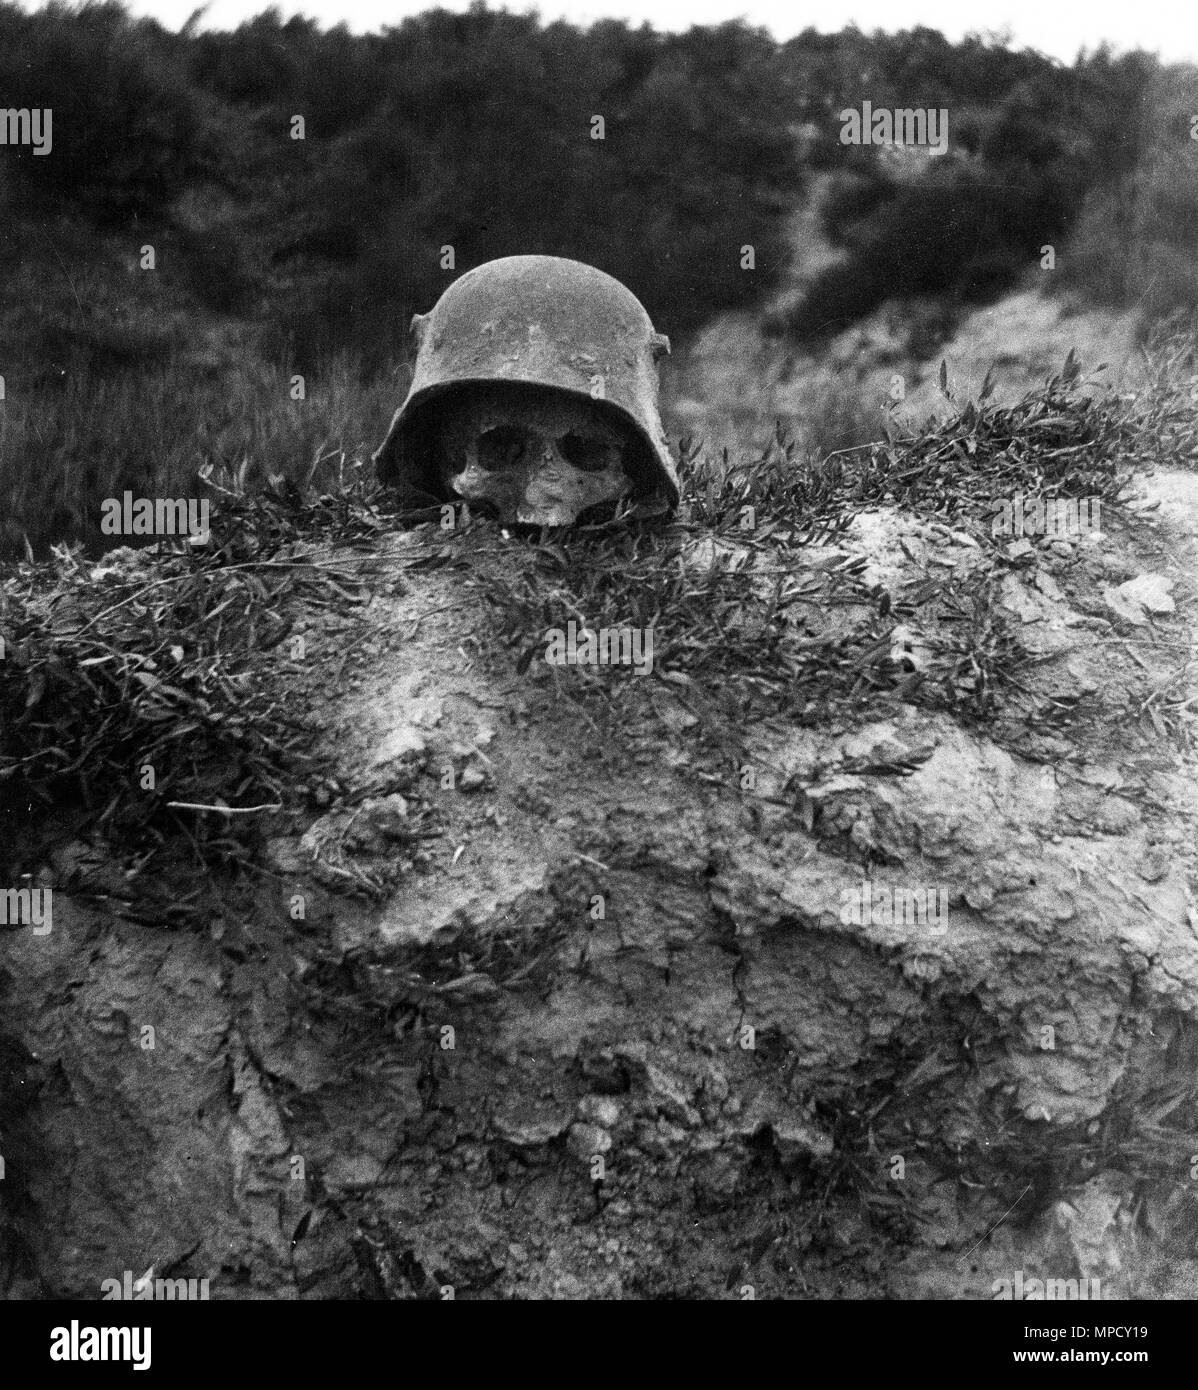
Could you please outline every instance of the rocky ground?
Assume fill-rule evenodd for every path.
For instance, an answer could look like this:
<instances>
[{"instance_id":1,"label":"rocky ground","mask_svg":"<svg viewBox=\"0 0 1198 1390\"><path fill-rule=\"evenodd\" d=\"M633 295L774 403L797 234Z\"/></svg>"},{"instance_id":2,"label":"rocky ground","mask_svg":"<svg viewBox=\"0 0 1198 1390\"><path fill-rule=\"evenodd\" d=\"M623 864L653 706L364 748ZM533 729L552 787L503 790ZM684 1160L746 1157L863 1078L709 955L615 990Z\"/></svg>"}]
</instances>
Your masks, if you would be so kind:
<instances>
[{"instance_id":1,"label":"rocky ground","mask_svg":"<svg viewBox=\"0 0 1198 1390\"><path fill-rule=\"evenodd\" d=\"M296 643L278 647L277 685L318 724L333 766L263 814L264 851L253 873L196 875L181 844L159 856L188 924L131 905L125 864L86 835L61 840L39 875L55 891L52 933L10 932L2 957L6 1274L9 1295L96 1296L123 1271L209 1278L212 1297L993 1297L1004 1279L1099 1279L1105 1295L1196 1296L1194 1159L1198 987L1192 655L1198 612L1198 474L1144 471L1131 504L1094 534L987 550L968 534L888 508L866 509L834 543L762 552L698 534L684 561L697 576L719 560L772 579L780 562L799 587L847 564L914 613L892 639L913 671L933 660L951 613L919 597L985 565L1025 652L1016 699L989 727L901 701L876 720L760 720L732 755L711 734L702 686L663 659L650 675L518 663L496 640L486 585L522 544L478 523L448 540L433 524L390 535L378 547L313 547L309 558L342 576L346 601L334 610L294 604ZM574 694L586 682L623 683L606 714ZM854 609L808 605L807 622L853 623ZM936 908L893 911L907 893Z\"/></svg>"}]
</instances>

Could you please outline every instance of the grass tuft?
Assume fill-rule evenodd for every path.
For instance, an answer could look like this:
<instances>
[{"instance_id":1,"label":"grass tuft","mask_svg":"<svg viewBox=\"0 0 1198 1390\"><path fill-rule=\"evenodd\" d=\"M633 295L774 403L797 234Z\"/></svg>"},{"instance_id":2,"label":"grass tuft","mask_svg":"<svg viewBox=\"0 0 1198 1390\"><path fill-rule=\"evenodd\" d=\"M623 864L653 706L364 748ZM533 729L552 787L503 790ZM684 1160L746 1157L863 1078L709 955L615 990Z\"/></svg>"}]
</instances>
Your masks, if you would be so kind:
<instances>
[{"instance_id":1,"label":"grass tuft","mask_svg":"<svg viewBox=\"0 0 1198 1390\"><path fill-rule=\"evenodd\" d=\"M356 582L352 575L314 564L306 553L314 536L342 540L372 534L382 524L364 489L348 487L338 496L306 496L286 482L254 495L237 494L235 477L225 477L209 543L204 549L116 551L94 565L76 549L57 547L51 562L17 565L0 589L0 627L6 679L0 683L0 815L7 852L29 854L48 816L74 818L130 852L151 848L173 831L183 833L203 860L245 856L266 810L282 803L289 777L312 762L311 734L276 680L280 648L290 633L294 600L334 606Z\"/></svg>"}]
</instances>

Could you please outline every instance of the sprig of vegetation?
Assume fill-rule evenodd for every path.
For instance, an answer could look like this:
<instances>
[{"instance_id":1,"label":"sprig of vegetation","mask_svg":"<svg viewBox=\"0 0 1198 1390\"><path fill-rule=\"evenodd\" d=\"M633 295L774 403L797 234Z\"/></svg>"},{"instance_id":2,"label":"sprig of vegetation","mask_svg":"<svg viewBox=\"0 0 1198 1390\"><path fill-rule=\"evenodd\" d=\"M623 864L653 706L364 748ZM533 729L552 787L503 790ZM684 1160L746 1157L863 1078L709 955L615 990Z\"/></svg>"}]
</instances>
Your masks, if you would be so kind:
<instances>
[{"instance_id":1,"label":"sprig of vegetation","mask_svg":"<svg viewBox=\"0 0 1198 1390\"><path fill-rule=\"evenodd\" d=\"M183 831L203 857L241 856L259 831L259 813L283 803L289 778L312 762L311 733L280 678L281 647L291 631L297 602L326 606L343 603L358 583L351 574L315 564L309 553L315 537L343 541L375 534L382 523L366 492L305 497L293 483L241 496L229 477L207 547L113 552L98 566L67 547L57 548L52 562L17 566L0 588L0 637L5 645L4 681L0 683L0 820L6 852L20 858L36 846L46 816L83 820L118 846L129 849L159 842L171 831Z\"/></svg>"},{"instance_id":2,"label":"sprig of vegetation","mask_svg":"<svg viewBox=\"0 0 1198 1390\"><path fill-rule=\"evenodd\" d=\"M742 461L683 452L688 494L680 522L621 534L602 530L517 546L481 541L445 543L499 613L499 632L525 671L543 648L545 630L569 624L655 630L654 664L721 743L738 745L740 729L765 714L812 722L906 699L971 720L991 722L1002 712L1024 658L1016 630L998 607L997 542L992 535L993 499L1042 496L1119 499L1132 465L1148 457L1193 458L1196 433L1184 397L1162 390L1127 398L1086 386L1071 353L1061 371L1012 406L997 406L986 389L954 417L882 442L817 459L802 456L781 429L761 457ZM865 558L835 553L858 512L879 506L897 507L919 519L947 524L973 538L988 556L983 564L890 592L864 583ZM614 713L631 695L619 671L580 671L561 694ZM930 661L921 671L905 656L896 630L913 617L930 637Z\"/></svg>"}]
</instances>

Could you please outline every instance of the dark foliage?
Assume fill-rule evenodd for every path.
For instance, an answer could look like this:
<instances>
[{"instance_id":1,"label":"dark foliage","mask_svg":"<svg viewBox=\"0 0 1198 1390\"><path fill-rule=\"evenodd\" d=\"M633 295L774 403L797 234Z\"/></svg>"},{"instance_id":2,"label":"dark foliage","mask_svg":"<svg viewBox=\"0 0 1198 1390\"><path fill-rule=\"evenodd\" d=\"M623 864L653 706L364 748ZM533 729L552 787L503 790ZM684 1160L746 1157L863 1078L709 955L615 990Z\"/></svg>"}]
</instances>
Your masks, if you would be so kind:
<instances>
[{"instance_id":1,"label":"dark foliage","mask_svg":"<svg viewBox=\"0 0 1198 1390\"><path fill-rule=\"evenodd\" d=\"M119 5L103 3L73 11L57 3L31 16L9 6L0 7L0 90L5 108L52 110L52 150L45 157L18 145L7 149L23 179L39 192L84 208L92 218L104 222L159 210L199 168L202 133L196 100L167 36L153 23L131 21Z\"/></svg>"},{"instance_id":2,"label":"dark foliage","mask_svg":"<svg viewBox=\"0 0 1198 1390\"><path fill-rule=\"evenodd\" d=\"M940 108L949 114L949 151L938 157L889 162L875 146L843 148L840 173L822 210L827 235L848 254L818 277L783 325L804 340L839 331L890 297L917 294L944 296L954 302L984 301L1002 292L1039 259L1044 244L1059 249L1094 190L1115 186L1141 161L1142 107L1154 67L1141 53L1114 61L1104 51L1066 71L1035 57L964 45L957 49L925 30L891 39L876 35L871 58L843 88L846 108L868 96L875 107Z\"/></svg>"},{"instance_id":3,"label":"dark foliage","mask_svg":"<svg viewBox=\"0 0 1198 1390\"><path fill-rule=\"evenodd\" d=\"M392 410L411 354L407 325L462 271L499 255L542 252L588 260L627 282L678 346L722 309L752 310L791 278L793 223L812 170L834 171L822 219L842 253L775 328L808 339L840 329L895 295L933 296L950 320L956 304L997 294L1037 260L1044 242L1071 242L1058 280L1088 296L1142 304L1149 315L1198 300L1192 250L1198 144L1189 139L1190 88L1143 56L1095 55L1067 68L975 38L954 45L926 28L896 35L804 34L784 45L739 22L670 35L609 20L584 29L476 6L463 15L433 9L377 34L356 35L270 10L230 33L170 32L107 1L74 9L55 2L33 14L0 0L0 108L53 110L53 151L45 158L18 144L0 147L0 326L7 400L0 408L0 554L67 538L94 538L96 500L131 487L188 491L198 465L248 462L254 478L301 472L316 458L365 458ZM868 98L876 106L947 109L950 151L937 159L841 145L839 112ZM1145 107L1157 105L1177 129L1145 133ZM295 372L308 379L305 409L289 393ZM140 266L145 244L156 249L152 275Z\"/></svg>"},{"instance_id":4,"label":"dark foliage","mask_svg":"<svg viewBox=\"0 0 1198 1390\"><path fill-rule=\"evenodd\" d=\"M585 30L476 7L464 16L431 10L379 35L355 36L270 10L230 33L169 33L108 3L75 11L54 5L32 16L0 5L0 92L11 105L54 110L54 149L48 159L15 147L6 165L23 188L73 216L133 230L133 218L167 223L174 254L167 269L205 307L228 313L260 308L278 349L291 350L351 348L368 368L407 350L406 323L464 269L503 254L543 252L591 261L627 282L677 336L724 307L745 305L777 281L786 259L784 216L801 193L802 171L785 116L783 72L773 40L738 23L671 37L609 21ZM217 226L179 222L178 196L187 189L201 210L221 198L234 209ZM743 245L754 246L756 270L747 275L739 265ZM292 139L296 116L304 118L304 139Z\"/></svg>"}]
</instances>

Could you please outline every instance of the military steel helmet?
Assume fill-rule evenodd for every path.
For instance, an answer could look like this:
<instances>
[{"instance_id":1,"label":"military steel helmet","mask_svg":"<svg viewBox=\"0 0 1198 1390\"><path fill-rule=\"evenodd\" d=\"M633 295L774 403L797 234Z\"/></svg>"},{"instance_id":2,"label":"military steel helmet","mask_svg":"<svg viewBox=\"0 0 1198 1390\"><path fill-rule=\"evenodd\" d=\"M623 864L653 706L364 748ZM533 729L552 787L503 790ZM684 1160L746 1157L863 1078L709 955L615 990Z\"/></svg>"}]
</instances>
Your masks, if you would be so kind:
<instances>
[{"instance_id":1,"label":"military steel helmet","mask_svg":"<svg viewBox=\"0 0 1198 1390\"><path fill-rule=\"evenodd\" d=\"M467 272L447 288L428 315L415 314L411 325L419 349L410 389L374 459L380 481L425 497L444 498L446 492L429 448L430 404L451 404L451 392L484 383L549 388L591 401L629 426L634 444L629 462L637 496L656 494L672 508L679 499L678 477L658 412L657 360L669 351L669 338L656 332L642 303L619 281L594 267L563 257L528 255L496 259Z\"/></svg>"}]
</instances>

